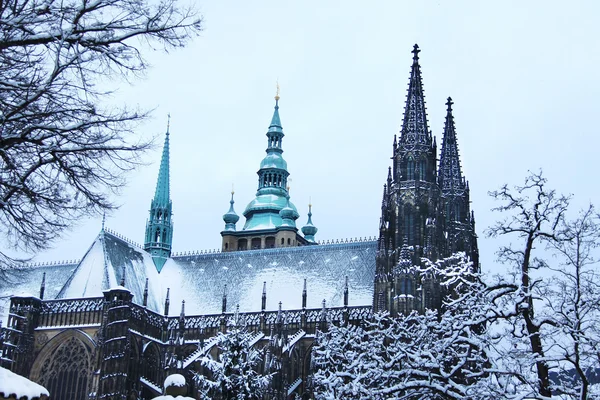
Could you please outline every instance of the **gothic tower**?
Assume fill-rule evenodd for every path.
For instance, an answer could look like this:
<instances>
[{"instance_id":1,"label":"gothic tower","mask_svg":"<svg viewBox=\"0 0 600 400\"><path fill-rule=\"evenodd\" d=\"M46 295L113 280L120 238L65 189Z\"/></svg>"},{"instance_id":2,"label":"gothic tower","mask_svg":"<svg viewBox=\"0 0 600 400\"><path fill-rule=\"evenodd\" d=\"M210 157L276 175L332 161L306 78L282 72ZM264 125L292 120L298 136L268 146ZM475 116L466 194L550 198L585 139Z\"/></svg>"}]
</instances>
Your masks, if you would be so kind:
<instances>
[{"instance_id":1,"label":"gothic tower","mask_svg":"<svg viewBox=\"0 0 600 400\"><path fill-rule=\"evenodd\" d=\"M153 261L158 271L161 271L166 261L171 256L173 230L172 215L172 203L170 197L169 155L169 126L168 124L163 150L155 194L152 201L146 228L144 249L152 255Z\"/></svg>"},{"instance_id":2,"label":"gothic tower","mask_svg":"<svg viewBox=\"0 0 600 400\"><path fill-rule=\"evenodd\" d=\"M443 210L447 235L446 249L449 254L460 251L467 252L476 267L478 267L478 253L476 236L474 226L474 215L470 211L469 188L468 182L462 175L452 107L453 101L449 96L447 102L447 114L444 129L438 175L438 180L442 195Z\"/></svg>"},{"instance_id":3,"label":"gothic tower","mask_svg":"<svg viewBox=\"0 0 600 400\"><path fill-rule=\"evenodd\" d=\"M451 104L449 100L439 172L436 167L436 141L428 127L424 93L419 61L419 48L415 44L403 122L399 139L395 136L393 146L393 167L388 170L387 182L384 186L377 256L373 306L375 311L386 310L392 314L407 313L415 309L438 308L441 297L439 285L432 279L425 280L411 272L411 266L419 263L421 256L434 260L447 256L456 251L466 251L477 264L477 248L473 217L469 213L469 187L461 174Z\"/></svg>"}]
</instances>

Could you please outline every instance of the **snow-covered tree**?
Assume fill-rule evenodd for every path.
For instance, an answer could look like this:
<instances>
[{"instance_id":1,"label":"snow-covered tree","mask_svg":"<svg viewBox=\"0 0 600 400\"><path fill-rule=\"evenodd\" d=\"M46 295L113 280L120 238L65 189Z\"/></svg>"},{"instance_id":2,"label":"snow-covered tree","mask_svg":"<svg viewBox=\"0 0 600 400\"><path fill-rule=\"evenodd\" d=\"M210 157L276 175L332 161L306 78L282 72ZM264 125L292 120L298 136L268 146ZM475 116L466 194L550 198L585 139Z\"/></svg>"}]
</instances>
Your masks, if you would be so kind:
<instances>
[{"instance_id":1,"label":"snow-covered tree","mask_svg":"<svg viewBox=\"0 0 600 400\"><path fill-rule=\"evenodd\" d=\"M194 377L199 391L204 398L214 398L231 400L254 399L261 399L268 389L271 379L271 375L261 373L262 361L262 355L259 350L251 347L249 340L251 336L244 328L232 323L228 328L227 333L218 333L217 344L219 351L218 359L213 359L209 356L202 358L201 363L208 372L207 376L198 374Z\"/></svg>"},{"instance_id":2,"label":"snow-covered tree","mask_svg":"<svg viewBox=\"0 0 600 400\"><path fill-rule=\"evenodd\" d=\"M313 392L317 399L359 399L368 398L373 394L373 389L383 384L384 377L382 367L385 362L385 341L391 321L386 314L375 314L373 321L369 322L369 328L353 325L338 326L331 324L327 332L318 332L313 353L313 367L315 371L312 378L314 387Z\"/></svg>"},{"instance_id":3,"label":"snow-covered tree","mask_svg":"<svg viewBox=\"0 0 600 400\"><path fill-rule=\"evenodd\" d=\"M486 321L491 307L490 294L464 254L458 254L435 263L423 259L422 266L415 266L419 274L432 274L453 293L445 298L443 310L429 310L424 314L412 313L407 316L392 318L387 315L377 314L362 326L331 326L329 331L320 335L313 351L313 361L316 369L313 380L316 398L375 398L436 399L495 398L499 392L490 373L491 365L486 353L487 333Z\"/></svg>"},{"instance_id":4,"label":"snow-covered tree","mask_svg":"<svg viewBox=\"0 0 600 400\"><path fill-rule=\"evenodd\" d=\"M512 335L527 337L530 353L535 355L535 369L537 376L537 391L541 396L548 397L552 395L550 387L549 368L545 355L545 350L542 340L542 328L552 322L544 318L536 318L534 298L534 288L541 282L533 277L533 272L541 266L541 260L532 254L536 245L541 245L548 241L556 240L556 230L564 217L569 205L569 199L553 190L547 190L546 180L541 173L532 173L526 179L524 185L511 188L505 185L500 189L489 194L503 203L494 209L508 214L505 218L488 229L487 234L493 237L501 235L515 235L524 241L519 248L512 245L502 247L499 252L499 259L515 268L513 272L515 289L510 295L507 316L520 316L513 321Z\"/></svg>"},{"instance_id":5,"label":"snow-covered tree","mask_svg":"<svg viewBox=\"0 0 600 400\"><path fill-rule=\"evenodd\" d=\"M549 361L555 370L552 386L553 392L579 399L595 398L600 395L599 391L591 392L592 376L599 384L600 360L600 272L598 268L597 250L600 245L600 218L591 204L587 209L581 211L578 217L571 221L564 221L561 226L559 240L549 242L550 249L555 251L556 257L546 263L546 267L554 273L548 284L541 286L540 292L547 303L543 313L554 322L548 325L547 346L552 349L548 354Z\"/></svg>"},{"instance_id":6,"label":"snow-covered tree","mask_svg":"<svg viewBox=\"0 0 600 400\"><path fill-rule=\"evenodd\" d=\"M139 165L139 152L148 149L150 141L135 134L135 127L147 116L147 112L113 105L110 96L118 86L133 77L142 76L148 66L142 55L147 45L164 50L185 45L201 28L201 19L193 9L179 7L177 0L148 1L143 0L7 0L0 2L0 232L10 246L28 251L47 247L64 229L84 215L114 208L109 192L118 190L124 184L123 173Z\"/></svg>"},{"instance_id":7,"label":"snow-covered tree","mask_svg":"<svg viewBox=\"0 0 600 400\"><path fill-rule=\"evenodd\" d=\"M499 382L506 390L507 398L547 398L558 395L563 398L584 399L592 398L590 378L596 374L599 363L600 281L597 270L597 259L595 255L600 237L600 220L592 205L573 220L568 219L569 198L547 188L547 180L539 173L527 177L524 185L513 188L506 186L490 194L503 203L495 209L507 215L487 232L492 236L507 235L520 238L517 247L511 245L500 248L500 259L509 266L508 272L491 284L489 288L505 288L494 299L494 320L498 323L496 335L490 346L496 367L503 372Z\"/></svg>"}]
</instances>

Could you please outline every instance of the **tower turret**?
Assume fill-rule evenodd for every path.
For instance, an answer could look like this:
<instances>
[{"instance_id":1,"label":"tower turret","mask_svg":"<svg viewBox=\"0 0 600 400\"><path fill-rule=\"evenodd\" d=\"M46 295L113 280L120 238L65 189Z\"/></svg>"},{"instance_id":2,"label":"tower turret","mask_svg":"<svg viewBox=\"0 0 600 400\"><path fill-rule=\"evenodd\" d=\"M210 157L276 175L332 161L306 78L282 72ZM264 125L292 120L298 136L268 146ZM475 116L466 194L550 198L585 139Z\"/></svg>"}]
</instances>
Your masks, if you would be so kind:
<instances>
[{"instance_id":1,"label":"tower turret","mask_svg":"<svg viewBox=\"0 0 600 400\"><path fill-rule=\"evenodd\" d=\"M170 124L168 124L165 139L159 172L154 198L151 202L151 207L149 213L149 218L146 225L146 229L144 249L150 253L156 267L160 273L166 261L171 256L173 230L172 215L172 203L170 197L169 147Z\"/></svg>"},{"instance_id":2,"label":"tower turret","mask_svg":"<svg viewBox=\"0 0 600 400\"><path fill-rule=\"evenodd\" d=\"M239 220L239 216L235 213L234 208L234 192L232 189L231 195L230 206L229 211L225 214L223 215L223 219L225 223L225 231L235 231L236 229L236 224Z\"/></svg>"},{"instance_id":3,"label":"tower turret","mask_svg":"<svg viewBox=\"0 0 600 400\"><path fill-rule=\"evenodd\" d=\"M267 138L266 156L262 159L258 172L258 189L254 198L247 206L243 213L246 220L242 230L236 230L232 221L237 218L232 208L224 217L226 224L225 230L221 232L223 251L249 250L292 246L305 245L309 243L298 231L296 221L299 217L296 207L290 200L290 196L288 184L290 174L287 169L287 164L282 155L283 151L282 144L284 136L279 110L279 86L278 88L273 115L266 134Z\"/></svg>"},{"instance_id":4,"label":"tower turret","mask_svg":"<svg viewBox=\"0 0 600 400\"><path fill-rule=\"evenodd\" d=\"M284 229L289 228L296 229L295 220L299 217L290 206L289 197L288 194L287 202L286 206L279 212L279 214L282 220L282 224L280 225L280 229ZM289 193L289 187L288 190Z\"/></svg>"},{"instance_id":5,"label":"tower turret","mask_svg":"<svg viewBox=\"0 0 600 400\"><path fill-rule=\"evenodd\" d=\"M310 243L315 243L315 236L318 230L318 228L313 225L312 218L312 205L310 202L309 205L308 220L306 224L306 225L302 227L302 231L304 235L304 238Z\"/></svg>"}]
</instances>

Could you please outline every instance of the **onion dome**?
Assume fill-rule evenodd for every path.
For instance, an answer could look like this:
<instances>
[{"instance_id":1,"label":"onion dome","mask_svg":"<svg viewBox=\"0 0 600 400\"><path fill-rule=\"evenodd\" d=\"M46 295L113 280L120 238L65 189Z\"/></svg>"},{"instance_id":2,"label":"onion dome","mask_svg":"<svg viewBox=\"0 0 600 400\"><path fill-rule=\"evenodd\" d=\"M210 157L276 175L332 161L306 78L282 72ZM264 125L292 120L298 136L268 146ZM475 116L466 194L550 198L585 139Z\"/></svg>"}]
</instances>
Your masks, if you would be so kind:
<instances>
[{"instance_id":1,"label":"onion dome","mask_svg":"<svg viewBox=\"0 0 600 400\"><path fill-rule=\"evenodd\" d=\"M316 242L315 241L314 235L318 232L318 228L313 225L312 220L312 204L309 204L308 220L306 225L302 227L302 231L306 240L312 243Z\"/></svg>"},{"instance_id":2,"label":"onion dome","mask_svg":"<svg viewBox=\"0 0 600 400\"><path fill-rule=\"evenodd\" d=\"M296 210L290 207L289 197L288 195L287 200L288 200L286 206L280 210L279 214L282 220L281 227L289 227L296 228L295 221L299 216Z\"/></svg>"},{"instance_id":3,"label":"onion dome","mask_svg":"<svg viewBox=\"0 0 600 400\"><path fill-rule=\"evenodd\" d=\"M226 225L225 226L225 231L235 231L236 229L235 225L239 220L240 217L235 213L234 208L234 202L233 195L234 197L234 193L232 190L231 194L230 207L228 212L227 213L223 215L223 219Z\"/></svg>"}]
</instances>

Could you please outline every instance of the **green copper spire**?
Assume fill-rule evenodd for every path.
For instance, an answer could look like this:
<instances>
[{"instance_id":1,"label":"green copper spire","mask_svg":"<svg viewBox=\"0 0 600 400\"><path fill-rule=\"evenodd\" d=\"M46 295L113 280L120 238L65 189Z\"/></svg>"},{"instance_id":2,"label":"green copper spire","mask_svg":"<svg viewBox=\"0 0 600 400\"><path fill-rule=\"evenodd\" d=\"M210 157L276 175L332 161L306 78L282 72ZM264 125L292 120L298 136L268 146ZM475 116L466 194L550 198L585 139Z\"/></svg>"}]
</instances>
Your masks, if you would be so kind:
<instances>
[{"instance_id":1,"label":"green copper spire","mask_svg":"<svg viewBox=\"0 0 600 400\"><path fill-rule=\"evenodd\" d=\"M307 221L306 225L302 227L302 231L306 240L311 243L315 243L315 236L318 230L318 228L313 225L312 218L312 204L309 203L308 221Z\"/></svg>"},{"instance_id":2,"label":"green copper spire","mask_svg":"<svg viewBox=\"0 0 600 400\"><path fill-rule=\"evenodd\" d=\"M230 206L229 211L225 214L223 215L223 219L226 224L225 227L225 231L235 231L236 229L236 224L239 220L239 216L235 213L234 206L234 192L232 189L231 195Z\"/></svg>"},{"instance_id":3,"label":"green copper spire","mask_svg":"<svg viewBox=\"0 0 600 400\"><path fill-rule=\"evenodd\" d=\"M166 261L171 256L173 225L171 220L172 212L172 203L170 199L169 152L169 143L170 115L169 118L157 183L155 195L152 201L146 228L144 249L152 255L154 263L158 271L160 272Z\"/></svg>"},{"instance_id":4,"label":"green copper spire","mask_svg":"<svg viewBox=\"0 0 600 400\"><path fill-rule=\"evenodd\" d=\"M159 172L154 199L157 204L165 205L170 202L170 192L169 155L170 151L169 146L169 134L170 123L169 121L167 128Z\"/></svg>"},{"instance_id":5,"label":"green copper spire","mask_svg":"<svg viewBox=\"0 0 600 400\"><path fill-rule=\"evenodd\" d=\"M279 113L279 93L276 94L274 112L267 133L267 144L266 155L261 162L258 173L258 190L256 194L256 198L249 203L243 214L246 220L243 230L253 230L276 229L284 223L279 212L287 206L291 209L290 220L295 221L299 216L295 207L288 199L289 194L287 189L289 173L287 169L287 163L283 158L282 140L284 136Z\"/></svg>"}]
</instances>

